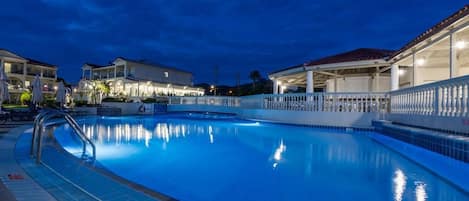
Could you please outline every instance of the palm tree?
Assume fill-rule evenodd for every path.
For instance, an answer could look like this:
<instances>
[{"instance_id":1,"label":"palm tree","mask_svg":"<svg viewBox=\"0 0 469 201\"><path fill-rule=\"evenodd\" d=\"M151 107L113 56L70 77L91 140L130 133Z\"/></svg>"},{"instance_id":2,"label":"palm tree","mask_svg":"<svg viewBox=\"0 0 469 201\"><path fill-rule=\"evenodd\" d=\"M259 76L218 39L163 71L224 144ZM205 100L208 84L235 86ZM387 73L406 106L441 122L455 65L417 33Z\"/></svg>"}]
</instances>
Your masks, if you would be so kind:
<instances>
[{"instance_id":1,"label":"palm tree","mask_svg":"<svg viewBox=\"0 0 469 201\"><path fill-rule=\"evenodd\" d=\"M97 104L101 103L101 101L104 95L108 95L110 92L110 87L109 83L104 82L95 80L96 81L91 81L91 89L90 94L92 102L92 104Z\"/></svg>"},{"instance_id":2,"label":"palm tree","mask_svg":"<svg viewBox=\"0 0 469 201\"><path fill-rule=\"evenodd\" d=\"M255 87L256 82L260 80L261 79L261 75L259 71L257 70L253 70L255 71L251 71L249 77L253 82L253 89L254 91Z\"/></svg>"}]
</instances>

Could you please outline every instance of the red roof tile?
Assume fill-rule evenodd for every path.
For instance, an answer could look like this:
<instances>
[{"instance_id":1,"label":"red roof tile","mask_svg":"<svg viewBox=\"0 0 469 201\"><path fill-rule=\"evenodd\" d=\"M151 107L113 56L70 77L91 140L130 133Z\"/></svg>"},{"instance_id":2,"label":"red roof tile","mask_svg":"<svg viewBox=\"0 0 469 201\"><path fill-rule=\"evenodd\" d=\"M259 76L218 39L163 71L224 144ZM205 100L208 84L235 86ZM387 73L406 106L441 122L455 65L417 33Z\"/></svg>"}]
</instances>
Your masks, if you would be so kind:
<instances>
[{"instance_id":1,"label":"red roof tile","mask_svg":"<svg viewBox=\"0 0 469 201\"><path fill-rule=\"evenodd\" d=\"M315 60L307 62L303 65L308 66L326 64L357 61L368 60L382 59L385 59L391 55L395 51L389 50L380 49L364 48L360 48L354 50L334 55L325 57Z\"/></svg>"},{"instance_id":2,"label":"red roof tile","mask_svg":"<svg viewBox=\"0 0 469 201\"><path fill-rule=\"evenodd\" d=\"M270 74L278 73L279 72L300 67L305 66L317 65L326 64L346 62L359 61L366 60L385 59L389 57L394 51L390 50L379 49L367 48L360 48L354 50L334 55L325 57L315 60L310 61L303 64L293 66L272 72Z\"/></svg>"}]
</instances>

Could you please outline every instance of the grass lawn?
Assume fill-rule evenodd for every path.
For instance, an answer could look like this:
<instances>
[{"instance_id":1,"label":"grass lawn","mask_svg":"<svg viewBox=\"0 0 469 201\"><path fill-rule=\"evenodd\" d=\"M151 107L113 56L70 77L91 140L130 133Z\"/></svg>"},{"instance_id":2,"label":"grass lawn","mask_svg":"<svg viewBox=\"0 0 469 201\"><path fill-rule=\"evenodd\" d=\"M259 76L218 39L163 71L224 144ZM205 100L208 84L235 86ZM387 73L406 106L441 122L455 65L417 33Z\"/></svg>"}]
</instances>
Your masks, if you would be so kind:
<instances>
[{"instance_id":1,"label":"grass lawn","mask_svg":"<svg viewBox=\"0 0 469 201\"><path fill-rule=\"evenodd\" d=\"M21 109L28 108L28 105L12 104L2 104L2 107L6 109Z\"/></svg>"}]
</instances>

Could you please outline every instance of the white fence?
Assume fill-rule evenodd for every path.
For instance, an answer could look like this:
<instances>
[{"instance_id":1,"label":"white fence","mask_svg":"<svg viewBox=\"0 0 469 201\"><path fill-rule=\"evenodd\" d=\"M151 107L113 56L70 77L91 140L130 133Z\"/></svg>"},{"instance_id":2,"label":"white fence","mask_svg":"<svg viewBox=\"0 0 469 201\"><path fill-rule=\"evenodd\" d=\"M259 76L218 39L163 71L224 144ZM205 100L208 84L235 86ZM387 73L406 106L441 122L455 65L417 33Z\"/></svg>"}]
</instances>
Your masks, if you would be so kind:
<instances>
[{"instance_id":1,"label":"white fence","mask_svg":"<svg viewBox=\"0 0 469 201\"><path fill-rule=\"evenodd\" d=\"M388 96L384 93L313 93L309 94L300 93L296 94L279 94L275 95L271 94L267 94L239 97L215 96L193 97L170 97L170 104L199 105L209 105L218 106L239 107L245 109L285 110L296 111L325 112L382 112L387 110L388 102Z\"/></svg>"},{"instance_id":2,"label":"white fence","mask_svg":"<svg viewBox=\"0 0 469 201\"><path fill-rule=\"evenodd\" d=\"M173 104L194 105L205 105L222 106L235 107L239 107L240 105L240 98L238 97L222 96L181 96L183 97L176 96L172 96L174 97L169 97L169 104Z\"/></svg>"},{"instance_id":3,"label":"white fence","mask_svg":"<svg viewBox=\"0 0 469 201\"><path fill-rule=\"evenodd\" d=\"M469 117L469 76L460 77L436 82L429 84L408 88L390 92L391 104L390 113L397 114L423 115L432 116L455 117Z\"/></svg>"},{"instance_id":4,"label":"white fence","mask_svg":"<svg viewBox=\"0 0 469 201\"><path fill-rule=\"evenodd\" d=\"M255 96L243 97L241 101L241 106L249 108L258 107L268 110L283 110L300 111L323 112L379 112L387 109L388 98L385 93L312 93L308 94L286 94L274 95L272 94ZM256 102L259 104L254 104Z\"/></svg>"}]
</instances>

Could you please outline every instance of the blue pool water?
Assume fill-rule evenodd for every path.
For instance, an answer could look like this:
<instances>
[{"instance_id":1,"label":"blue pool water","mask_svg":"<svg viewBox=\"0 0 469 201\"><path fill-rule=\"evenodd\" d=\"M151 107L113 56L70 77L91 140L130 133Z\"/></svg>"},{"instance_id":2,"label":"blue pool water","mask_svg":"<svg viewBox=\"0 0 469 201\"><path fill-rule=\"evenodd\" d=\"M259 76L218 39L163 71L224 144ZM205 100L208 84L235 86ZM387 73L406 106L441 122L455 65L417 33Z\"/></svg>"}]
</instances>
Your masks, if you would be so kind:
<instances>
[{"instance_id":1,"label":"blue pool water","mask_svg":"<svg viewBox=\"0 0 469 201\"><path fill-rule=\"evenodd\" d=\"M439 200L456 201L469 200L469 195L407 159L369 138L366 133L348 132L342 130L313 128L238 120L233 117L184 113L146 117L104 117L89 118L79 121L85 131L97 145L97 160L107 169L129 180L181 200L200 201L223 200L231 201L248 200L338 200L390 200L399 201L403 200L430 201ZM70 153L76 153L80 146L70 136L71 129L65 125L56 128L56 138Z\"/></svg>"}]
</instances>

